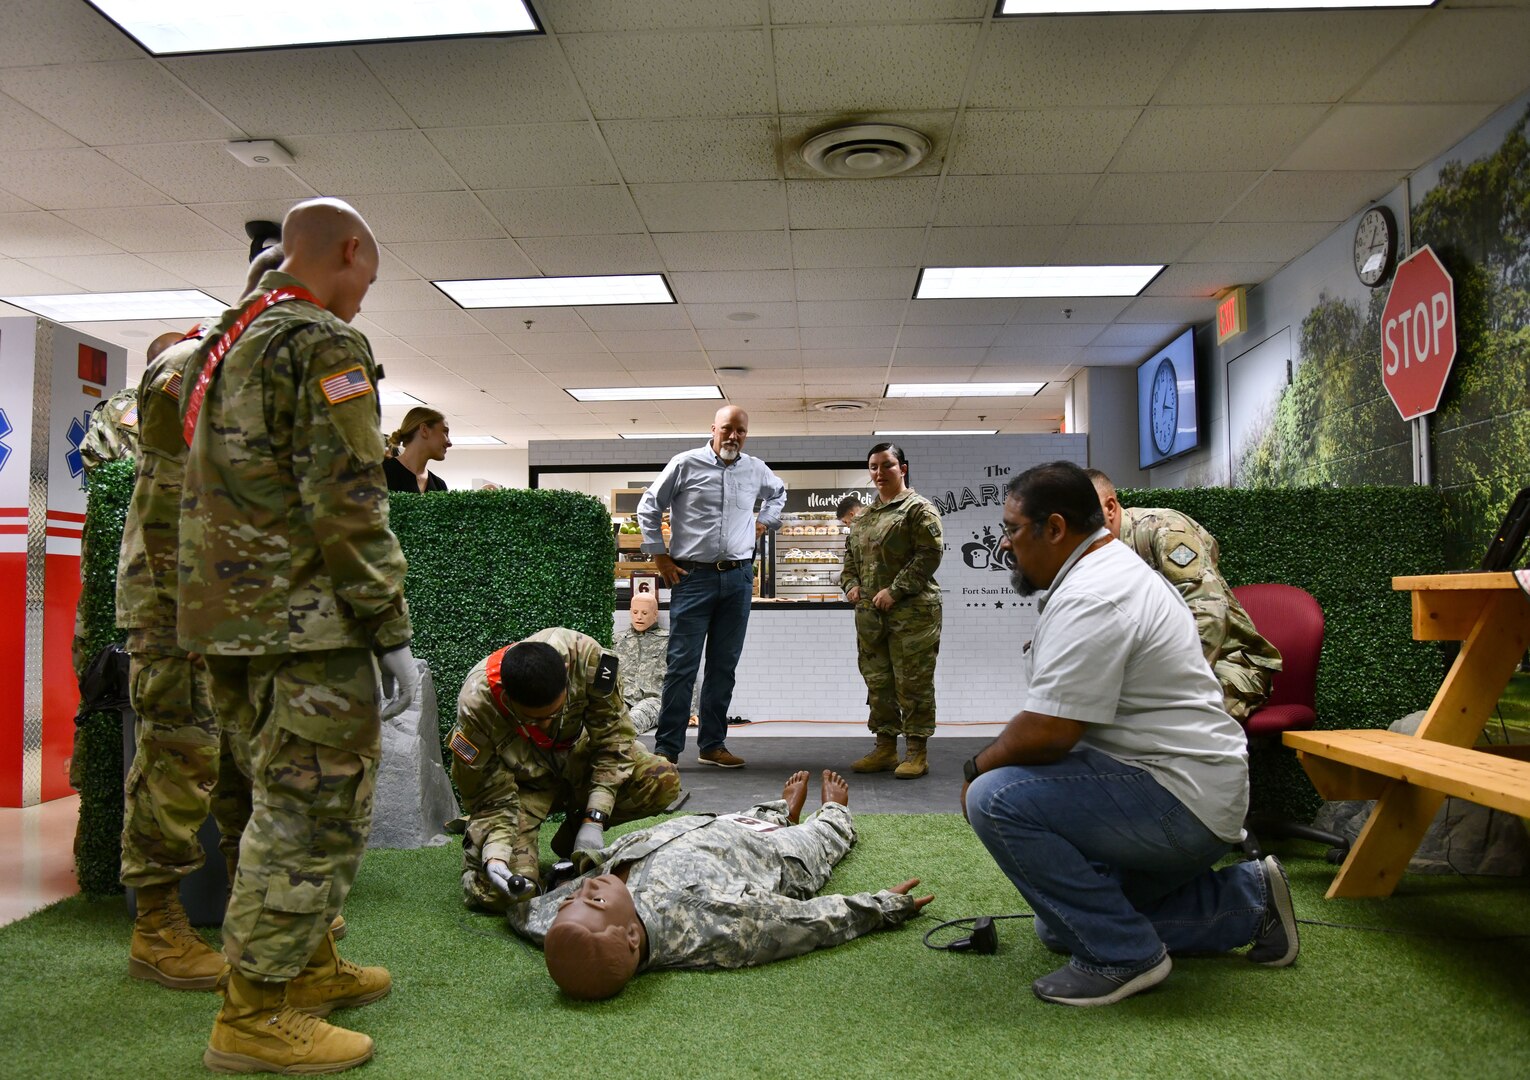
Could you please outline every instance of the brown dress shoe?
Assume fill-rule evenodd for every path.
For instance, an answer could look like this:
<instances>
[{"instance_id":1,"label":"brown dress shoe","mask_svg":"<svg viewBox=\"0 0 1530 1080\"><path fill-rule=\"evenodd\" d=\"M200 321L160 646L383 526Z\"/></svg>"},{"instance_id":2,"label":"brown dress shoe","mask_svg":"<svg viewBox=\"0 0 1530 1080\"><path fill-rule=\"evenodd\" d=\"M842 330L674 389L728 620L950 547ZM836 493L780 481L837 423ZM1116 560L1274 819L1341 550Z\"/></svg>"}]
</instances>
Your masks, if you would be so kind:
<instances>
[{"instance_id":1,"label":"brown dress shoe","mask_svg":"<svg viewBox=\"0 0 1530 1080\"><path fill-rule=\"evenodd\" d=\"M745 760L731 753L724 746L711 750L699 752L699 760L704 763L724 768L742 768L745 764Z\"/></svg>"}]
</instances>

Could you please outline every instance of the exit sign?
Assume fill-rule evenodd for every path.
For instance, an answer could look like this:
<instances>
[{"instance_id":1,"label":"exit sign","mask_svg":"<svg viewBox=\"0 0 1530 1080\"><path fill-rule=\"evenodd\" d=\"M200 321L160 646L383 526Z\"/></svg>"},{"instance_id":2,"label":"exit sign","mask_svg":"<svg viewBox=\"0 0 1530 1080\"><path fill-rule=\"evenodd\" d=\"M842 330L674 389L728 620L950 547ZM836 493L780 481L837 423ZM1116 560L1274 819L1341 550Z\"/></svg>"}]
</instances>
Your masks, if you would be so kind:
<instances>
[{"instance_id":1,"label":"exit sign","mask_svg":"<svg viewBox=\"0 0 1530 1080\"><path fill-rule=\"evenodd\" d=\"M1246 288L1241 286L1230 290L1224 297L1219 300L1216 309L1217 342L1219 346L1247 329Z\"/></svg>"}]
</instances>

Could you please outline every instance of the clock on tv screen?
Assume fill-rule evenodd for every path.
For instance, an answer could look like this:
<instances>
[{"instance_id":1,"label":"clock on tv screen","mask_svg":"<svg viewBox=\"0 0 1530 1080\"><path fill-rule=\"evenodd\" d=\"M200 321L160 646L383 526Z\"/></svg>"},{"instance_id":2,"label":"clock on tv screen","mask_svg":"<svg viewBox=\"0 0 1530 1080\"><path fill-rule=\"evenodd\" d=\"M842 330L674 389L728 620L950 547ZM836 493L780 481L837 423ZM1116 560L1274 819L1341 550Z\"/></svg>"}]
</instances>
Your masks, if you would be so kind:
<instances>
[{"instance_id":1,"label":"clock on tv screen","mask_svg":"<svg viewBox=\"0 0 1530 1080\"><path fill-rule=\"evenodd\" d=\"M1137 370L1139 441L1139 467L1145 469L1198 448L1200 444L1197 383L1193 336L1193 329L1187 329L1167 345L1155 352L1140 364Z\"/></svg>"}]
</instances>

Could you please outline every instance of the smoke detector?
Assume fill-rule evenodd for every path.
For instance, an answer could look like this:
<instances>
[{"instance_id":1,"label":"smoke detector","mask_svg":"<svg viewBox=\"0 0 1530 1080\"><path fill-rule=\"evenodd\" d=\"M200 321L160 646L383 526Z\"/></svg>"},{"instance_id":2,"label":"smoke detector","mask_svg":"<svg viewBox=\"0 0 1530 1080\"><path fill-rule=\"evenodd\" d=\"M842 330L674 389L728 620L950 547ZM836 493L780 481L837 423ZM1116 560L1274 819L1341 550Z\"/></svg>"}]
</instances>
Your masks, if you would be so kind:
<instances>
[{"instance_id":1,"label":"smoke detector","mask_svg":"<svg viewBox=\"0 0 1530 1080\"><path fill-rule=\"evenodd\" d=\"M890 124L855 124L828 130L806 140L798 151L802 161L811 169L833 178L873 178L895 175L913 168L927 156L931 148L930 140L913 129Z\"/></svg>"},{"instance_id":2,"label":"smoke detector","mask_svg":"<svg viewBox=\"0 0 1530 1080\"><path fill-rule=\"evenodd\" d=\"M868 402L852 399L829 399L813 403L813 408L821 412L832 414L840 414L857 412L868 408Z\"/></svg>"}]
</instances>

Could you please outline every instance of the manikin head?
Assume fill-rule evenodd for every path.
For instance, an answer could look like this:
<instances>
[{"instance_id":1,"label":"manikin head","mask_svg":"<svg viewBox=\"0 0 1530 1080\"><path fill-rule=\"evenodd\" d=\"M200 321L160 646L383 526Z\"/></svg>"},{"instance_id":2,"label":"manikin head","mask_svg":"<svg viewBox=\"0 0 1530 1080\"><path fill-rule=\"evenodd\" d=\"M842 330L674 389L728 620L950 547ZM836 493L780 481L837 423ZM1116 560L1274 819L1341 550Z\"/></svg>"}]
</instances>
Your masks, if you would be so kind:
<instances>
[{"instance_id":1,"label":"manikin head","mask_svg":"<svg viewBox=\"0 0 1530 1080\"><path fill-rule=\"evenodd\" d=\"M341 199L319 198L299 203L289 211L283 221L281 246L286 254L280 269L301 281L327 310L345 322L350 322L360 313L362 300L377 275L380 253L373 233L357 211Z\"/></svg>"},{"instance_id":2,"label":"manikin head","mask_svg":"<svg viewBox=\"0 0 1530 1080\"><path fill-rule=\"evenodd\" d=\"M651 593L636 593L631 599L629 606L631 628L638 633L645 633L656 624L658 616L658 599Z\"/></svg>"},{"instance_id":3,"label":"manikin head","mask_svg":"<svg viewBox=\"0 0 1530 1080\"><path fill-rule=\"evenodd\" d=\"M577 1000L600 1000L617 995L634 976L642 959L646 933L626 884L616 876L609 874L581 880L569 897L560 902L559 909L544 939L544 958L551 977L564 993Z\"/></svg>"},{"instance_id":4,"label":"manikin head","mask_svg":"<svg viewBox=\"0 0 1530 1080\"><path fill-rule=\"evenodd\" d=\"M1031 468L1009 482L1003 510L1001 550L1009 551L1016 567L1010 578L1013 589L1023 597L1051 587L1059 570L1083 540L1104 524L1104 515L1092 482L1078 465L1059 461Z\"/></svg>"},{"instance_id":5,"label":"manikin head","mask_svg":"<svg viewBox=\"0 0 1530 1080\"><path fill-rule=\"evenodd\" d=\"M748 434L748 415L741 409L732 405L722 407L716 412L712 426L711 448L720 459L730 464L738 458Z\"/></svg>"},{"instance_id":6,"label":"manikin head","mask_svg":"<svg viewBox=\"0 0 1530 1080\"><path fill-rule=\"evenodd\" d=\"M1100 470L1091 468L1084 471L1095 487L1105 519L1104 523L1115 539L1120 539L1122 518L1122 508L1119 502L1115 486L1108 476Z\"/></svg>"}]
</instances>

